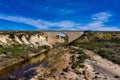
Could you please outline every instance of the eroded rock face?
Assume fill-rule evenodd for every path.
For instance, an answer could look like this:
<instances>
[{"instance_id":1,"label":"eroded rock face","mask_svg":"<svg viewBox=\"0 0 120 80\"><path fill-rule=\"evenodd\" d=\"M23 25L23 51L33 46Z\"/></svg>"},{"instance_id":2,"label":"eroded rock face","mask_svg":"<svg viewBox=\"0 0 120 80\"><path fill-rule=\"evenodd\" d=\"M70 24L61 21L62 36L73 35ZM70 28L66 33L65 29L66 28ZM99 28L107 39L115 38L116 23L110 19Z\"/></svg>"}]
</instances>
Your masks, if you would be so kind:
<instances>
[{"instance_id":1,"label":"eroded rock face","mask_svg":"<svg viewBox=\"0 0 120 80\"><path fill-rule=\"evenodd\" d=\"M60 37L52 36L45 35L44 33L40 32L32 32L28 31L30 32L24 31L26 32L20 31L22 32L18 31L19 32L15 31L14 32L10 31L11 32L7 31L9 32L0 32L0 69L4 67L20 61L23 60L24 60L32 56L33 56L39 52L44 49L48 49L52 48L57 44L55 43L60 43L60 44L65 42L65 39Z\"/></svg>"},{"instance_id":2,"label":"eroded rock face","mask_svg":"<svg viewBox=\"0 0 120 80\"><path fill-rule=\"evenodd\" d=\"M0 35L0 40L1 44L3 43L6 44L10 44L8 43L12 40L9 38L9 35Z\"/></svg>"},{"instance_id":3,"label":"eroded rock face","mask_svg":"<svg viewBox=\"0 0 120 80\"><path fill-rule=\"evenodd\" d=\"M56 43L64 43L65 41L63 38L59 37L59 38L55 36L48 36L44 34L41 34L41 32L35 33L31 33L33 34L29 33L31 34L24 32L15 32L11 34L11 32L4 34L4 32L2 33L1 31L0 36L0 45L7 45L18 44L22 44L36 46L46 45L51 46L55 44Z\"/></svg>"}]
</instances>

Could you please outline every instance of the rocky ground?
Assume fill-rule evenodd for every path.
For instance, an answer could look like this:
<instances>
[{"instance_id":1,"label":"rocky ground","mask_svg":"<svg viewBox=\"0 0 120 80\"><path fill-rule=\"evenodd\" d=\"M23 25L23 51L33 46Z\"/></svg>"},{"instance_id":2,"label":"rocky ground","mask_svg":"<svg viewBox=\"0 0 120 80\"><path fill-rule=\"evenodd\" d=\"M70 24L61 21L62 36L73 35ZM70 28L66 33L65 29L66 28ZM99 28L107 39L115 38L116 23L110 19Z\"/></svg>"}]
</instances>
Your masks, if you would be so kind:
<instances>
[{"instance_id":1,"label":"rocky ground","mask_svg":"<svg viewBox=\"0 0 120 80\"><path fill-rule=\"evenodd\" d=\"M77 54L71 54L70 51L69 47L59 47L59 48L51 50L48 54L49 54L48 57L49 58L44 61L49 63L47 65L47 66L40 65L40 66L36 68L36 72L39 73L32 78L30 79L33 80L76 80L82 79L86 76L82 75L83 70L81 67L81 69L79 68L72 69L71 67L73 63L73 61L76 61L73 59L78 59L76 58L80 56ZM80 73L81 75L79 75Z\"/></svg>"},{"instance_id":2,"label":"rocky ground","mask_svg":"<svg viewBox=\"0 0 120 80\"><path fill-rule=\"evenodd\" d=\"M9 75L10 76L9 79L1 79L4 80L120 80L120 66L109 61L103 58L91 51L83 48L72 46L65 46L61 47L58 47L54 48L47 52L46 52L44 56L45 56L40 63L41 64L34 64L30 66L23 67L19 73L16 74L19 74L15 76ZM20 75L21 74L23 75Z\"/></svg>"},{"instance_id":3,"label":"rocky ground","mask_svg":"<svg viewBox=\"0 0 120 80\"><path fill-rule=\"evenodd\" d=\"M104 78L100 80L120 80L120 72L119 72L120 70L120 66L111 62L106 59L103 58L98 55L97 56L94 52L84 49L82 49L85 53L91 56L91 60L87 60L86 62L90 65L93 65L91 66L95 69L94 70L96 73L97 75L93 78ZM102 74L104 76L99 76Z\"/></svg>"},{"instance_id":4,"label":"rocky ground","mask_svg":"<svg viewBox=\"0 0 120 80\"><path fill-rule=\"evenodd\" d=\"M120 75L119 70L120 72L120 66L117 65L107 60L102 58L94 53L88 50L79 48L77 47L59 47L59 50L58 47L56 51L56 49L51 50L48 54L49 54L48 60L47 58L45 62L47 62L46 66L41 65L38 67L36 69L37 74L33 76L30 80L120 80ZM90 56L92 58L85 59L83 63L82 62L78 63L80 65L78 66L73 68L73 64L78 61L78 59L81 54L79 54L79 50L80 52L81 50L86 54ZM81 65L83 66L80 66Z\"/></svg>"}]
</instances>

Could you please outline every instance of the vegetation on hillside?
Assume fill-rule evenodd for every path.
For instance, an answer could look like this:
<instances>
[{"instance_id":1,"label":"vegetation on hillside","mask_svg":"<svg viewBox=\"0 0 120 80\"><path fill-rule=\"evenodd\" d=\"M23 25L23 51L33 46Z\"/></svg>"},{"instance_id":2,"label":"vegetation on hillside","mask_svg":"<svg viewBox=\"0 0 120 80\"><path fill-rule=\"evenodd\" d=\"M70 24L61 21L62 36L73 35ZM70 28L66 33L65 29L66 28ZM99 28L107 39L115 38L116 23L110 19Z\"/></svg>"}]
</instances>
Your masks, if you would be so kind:
<instances>
[{"instance_id":1,"label":"vegetation on hillside","mask_svg":"<svg viewBox=\"0 0 120 80\"><path fill-rule=\"evenodd\" d=\"M39 31L1 31L0 34L4 35L8 34L12 35L19 34L26 34L30 35L37 34L42 34L40 35L45 34Z\"/></svg>"},{"instance_id":2,"label":"vegetation on hillside","mask_svg":"<svg viewBox=\"0 0 120 80\"><path fill-rule=\"evenodd\" d=\"M20 61L21 59L25 59L29 58L30 54L35 54L39 52L44 49L49 49L50 47L46 45L44 45L36 47L31 47L30 45L18 44L17 45L5 46L0 46L0 58L1 64L0 62L0 67L5 66L6 66L13 63L17 61Z\"/></svg>"},{"instance_id":3,"label":"vegetation on hillside","mask_svg":"<svg viewBox=\"0 0 120 80\"><path fill-rule=\"evenodd\" d=\"M85 32L80 38L75 41L76 42L109 42L107 41L112 42L116 42L114 43L118 42L119 44L120 40L120 33L118 32Z\"/></svg>"},{"instance_id":4,"label":"vegetation on hillside","mask_svg":"<svg viewBox=\"0 0 120 80\"><path fill-rule=\"evenodd\" d=\"M104 58L105 58L115 63L120 64L120 52L119 54L120 46L120 33L118 32L85 32L85 34L81 37L72 43L70 44L77 46L91 50L98 54Z\"/></svg>"},{"instance_id":5,"label":"vegetation on hillside","mask_svg":"<svg viewBox=\"0 0 120 80\"><path fill-rule=\"evenodd\" d=\"M82 50L73 50L73 49L69 52L72 54L73 54L77 53L79 55L76 59L75 56L72 56L73 63L72 64L71 68L74 69L78 67L84 68L83 67L85 66L83 64L86 59L90 59L90 56L86 55Z\"/></svg>"},{"instance_id":6,"label":"vegetation on hillside","mask_svg":"<svg viewBox=\"0 0 120 80\"><path fill-rule=\"evenodd\" d=\"M31 47L30 45L26 45L22 44L23 45L19 44L18 45L4 46L6 47L0 46L0 54L5 54L6 56L4 57L11 58L19 58L21 56L26 56L27 58L28 54L32 53L36 53L43 49L47 49L50 47L46 45L35 47Z\"/></svg>"}]
</instances>

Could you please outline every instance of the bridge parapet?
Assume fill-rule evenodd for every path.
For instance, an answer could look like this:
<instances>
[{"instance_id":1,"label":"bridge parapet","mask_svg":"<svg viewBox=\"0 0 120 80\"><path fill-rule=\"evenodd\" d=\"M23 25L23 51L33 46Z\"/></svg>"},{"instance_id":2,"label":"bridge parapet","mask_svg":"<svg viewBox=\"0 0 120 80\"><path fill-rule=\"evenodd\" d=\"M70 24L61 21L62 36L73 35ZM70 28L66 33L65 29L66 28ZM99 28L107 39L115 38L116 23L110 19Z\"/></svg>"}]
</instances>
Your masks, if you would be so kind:
<instances>
[{"instance_id":1,"label":"bridge parapet","mask_svg":"<svg viewBox=\"0 0 120 80\"><path fill-rule=\"evenodd\" d=\"M84 32L80 31L43 31L43 33L49 36L55 36L61 33L65 34L66 35L68 39L68 43L69 43L75 40L81 36L81 34L82 36Z\"/></svg>"}]
</instances>

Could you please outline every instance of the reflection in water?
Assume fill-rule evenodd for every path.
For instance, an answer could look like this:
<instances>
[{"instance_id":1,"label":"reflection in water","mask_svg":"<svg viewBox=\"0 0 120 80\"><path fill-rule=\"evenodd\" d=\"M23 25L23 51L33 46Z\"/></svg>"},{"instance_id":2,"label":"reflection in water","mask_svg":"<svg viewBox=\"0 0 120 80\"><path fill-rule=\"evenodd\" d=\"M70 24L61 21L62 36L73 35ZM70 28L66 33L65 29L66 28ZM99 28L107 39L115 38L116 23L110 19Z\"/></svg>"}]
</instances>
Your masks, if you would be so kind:
<instances>
[{"instance_id":1,"label":"reflection in water","mask_svg":"<svg viewBox=\"0 0 120 80\"><path fill-rule=\"evenodd\" d=\"M36 67L40 66L40 65L46 68L48 66L48 62L40 62L46 57L45 54L47 52L40 54L35 56L32 58L28 60L23 61L19 63L17 63L8 67L7 67L0 71L0 80L10 80L11 77L12 79L12 80L16 78L17 80L21 79L19 80L24 79L26 78L29 79L36 74L37 74L36 71Z\"/></svg>"}]
</instances>

